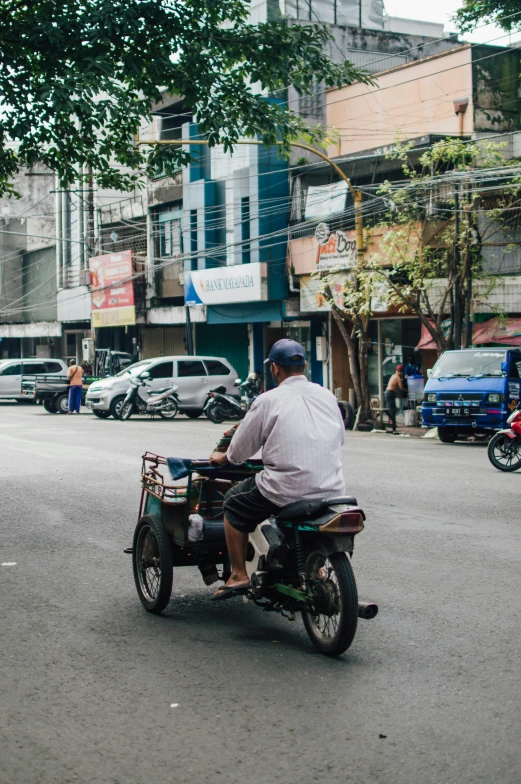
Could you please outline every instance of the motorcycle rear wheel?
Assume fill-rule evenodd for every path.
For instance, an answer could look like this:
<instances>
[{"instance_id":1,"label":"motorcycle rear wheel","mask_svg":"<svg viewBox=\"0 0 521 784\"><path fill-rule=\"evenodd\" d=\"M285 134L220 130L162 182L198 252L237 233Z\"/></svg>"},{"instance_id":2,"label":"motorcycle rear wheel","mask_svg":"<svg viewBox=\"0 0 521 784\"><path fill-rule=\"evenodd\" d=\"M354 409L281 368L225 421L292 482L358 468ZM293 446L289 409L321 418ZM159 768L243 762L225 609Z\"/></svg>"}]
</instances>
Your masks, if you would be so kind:
<instances>
[{"instance_id":1,"label":"motorcycle rear wheel","mask_svg":"<svg viewBox=\"0 0 521 784\"><path fill-rule=\"evenodd\" d=\"M206 415L209 420L216 424L221 424L225 420L225 416L222 412L220 405L214 404L209 406L206 410Z\"/></svg>"},{"instance_id":2,"label":"motorcycle rear wheel","mask_svg":"<svg viewBox=\"0 0 521 784\"><path fill-rule=\"evenodd\" d=\"M488 456L490 461L495 468L504 472L512 472L521 468L521 444L518 438L512 439L503 433L497 433L490 441L488 447Z\"/></svg>"},{"instance_id":3,"label":"motorcycle rear wheel","mask_svg":"<svg viewBox=\"0 0 521 784\"><path fill-rule=\"evenodd\" d=\"M302 615L305 628L312 643L322 654L330 656L339 656L349 648L356 634L358 615L358 596L355 578L348 557L345 553L335 553L327 556L318 548L308 554L306 561L306 572L314 583L313 590L316 596L319 613L315 615L303 611Z\"/></svg>"},{"instance_id":4,"label":"motorcycle rear wheel","mask_svg":"<svg viewBox=\"0 0 521 784\"><path fill-rule=\"evenodd\" d=\"M169 402L169 408L167 409L160 410L160 416L164 419L170 420L175 418L178 412L178 407L177 403L174 398L170 398L168 402Z\"/></svg>"},{"instance_id":5,"label":"motorcycle rear wheel","mask_svg":"<svg viewBox=\"0 0 521 784\"><path fill-rule=\"evenodd\" d=\"M119 417L121 421L125 421L129 419L132 415L134 406L132 401L127 401L129 402L124 402L121 406L120 413L120 417Z\"/></svg>"}]
</instances>

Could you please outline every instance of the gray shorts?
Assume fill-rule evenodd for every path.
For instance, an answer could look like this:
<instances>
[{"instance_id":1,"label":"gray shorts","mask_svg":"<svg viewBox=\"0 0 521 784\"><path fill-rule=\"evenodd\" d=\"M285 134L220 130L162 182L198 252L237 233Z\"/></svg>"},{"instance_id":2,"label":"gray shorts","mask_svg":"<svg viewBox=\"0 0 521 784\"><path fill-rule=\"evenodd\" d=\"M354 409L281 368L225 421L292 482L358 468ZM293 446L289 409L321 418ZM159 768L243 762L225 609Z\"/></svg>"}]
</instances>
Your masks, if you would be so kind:
<instances>
[{"instance_id":1,"label":"gray shorts","mask_svg":"<svg viewBox=\"0 0 521 784\"><path fill-rule=\"evenodd\" d=\"M281 507L266 499L258 489L254 477L249 477L234 485L226 494L224 500L224 515L232 527L241 532L250 533L254 531L257 526L271 515L277 513Z\"/></svg>"}]
</instances>

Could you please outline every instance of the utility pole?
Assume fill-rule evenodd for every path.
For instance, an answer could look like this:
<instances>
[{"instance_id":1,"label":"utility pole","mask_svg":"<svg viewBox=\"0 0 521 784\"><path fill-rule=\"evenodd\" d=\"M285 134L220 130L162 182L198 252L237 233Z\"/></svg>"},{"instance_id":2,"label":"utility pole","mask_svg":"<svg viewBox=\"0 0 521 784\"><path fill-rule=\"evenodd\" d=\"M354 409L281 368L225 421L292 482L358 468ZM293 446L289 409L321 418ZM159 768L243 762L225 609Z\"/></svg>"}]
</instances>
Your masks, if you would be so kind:
<instances>
[{"instance_id":1,"label":"utility pole","mask_svg":"<svg viewBox=\"0 0 521 784\"><path fill-rule=\"evenodd\" d=\"M185 315L186 337L186 344L187 354L191 357L194 353L193 336L192 329L190 313L190 307L187 303L185 306Z\"/></svg>"},{"instance_id":2,"label":"utility pole","mask_svg":"<svg viewBox=\"0 0 521 784\"><path fill-rule=\"evenodd\" d=\"M455 281L454 282L454 294L453 298L454 306L454 347L456 350L461 349L462 327L461 300L460 258L459 235L460 226L459 209L459 186L456 182L454 197L454 237L453 260Z\"/></svg>"}]
</instances>

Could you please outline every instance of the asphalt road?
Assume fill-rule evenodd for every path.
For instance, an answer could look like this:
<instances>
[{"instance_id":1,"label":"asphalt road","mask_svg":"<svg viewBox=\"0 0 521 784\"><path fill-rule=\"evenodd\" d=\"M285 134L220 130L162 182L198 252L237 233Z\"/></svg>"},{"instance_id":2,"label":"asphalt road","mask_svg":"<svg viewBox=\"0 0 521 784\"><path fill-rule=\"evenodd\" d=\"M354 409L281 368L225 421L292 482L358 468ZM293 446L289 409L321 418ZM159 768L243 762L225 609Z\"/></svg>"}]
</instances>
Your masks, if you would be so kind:
<instances>
[{"instance_id":1,"label":"asphalt road","mask_svg":"<svg viewBox=\"0 0 521 784\"><path fill-rule=\"evenodd\" d=\"M367 512L366 530L356 539L354 566L361 598L378 602L381 612L373 622L361 622L352 648L337 661L315 654L299 619L293 624L235 600L214 604L196 569L177 569L171 603L162 617L148 615L137 600L129 558L122 549L130 544L138 510L140 457L145 449L187 457L207 456L223 429L203 420L96 420L90 413L69 417L46 414L41 408L3 404L0 408L0 593L0 782L7 784L107 784L249 782L392 784L517 784L521 781L520 710L521 551L520 518L521 472L509 476L493 470L481 445L450 444L385 435L349 434L343 454L348 488Z\"/></svg>"}]
</instances>

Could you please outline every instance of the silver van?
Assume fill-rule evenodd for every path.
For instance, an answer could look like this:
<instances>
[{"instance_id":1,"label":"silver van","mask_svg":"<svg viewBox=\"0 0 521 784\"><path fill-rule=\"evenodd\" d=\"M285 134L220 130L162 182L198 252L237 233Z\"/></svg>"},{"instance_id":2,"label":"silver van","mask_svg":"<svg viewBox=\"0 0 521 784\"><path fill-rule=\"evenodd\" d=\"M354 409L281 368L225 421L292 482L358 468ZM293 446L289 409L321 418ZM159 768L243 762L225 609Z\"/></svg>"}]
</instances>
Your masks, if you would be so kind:
<instances>
[{"instance_id":1,"label":"silver van","mask_svg":"<svg viewBox=\"0 0 521 784\"><path fill-rule=\"evenodd\" d=\"M234 392L234 383L238 376L235 370L225 358L201 356L171 356L141 360L112 377L93 382L87 392L85 404L97 416L101 418L114 417L119 418L122 404L129 385L129 374L138 374L145 370L150 374L150 383L147 388L152 392L173 384L177 386L177 391L180 401L180 411L193 419L201 415L208 392L214 387L221 384L230 392Z\"/></svg>"},{"instance_id":2,"label":"silver van","mask_svg":"<svg viewBox=\"0 0 521 784\"><path fill-rule=\"evenodd\" d=\"M57 359L44 359L31 358L23 359L0 360L0 398L7 399L16 399L18 400L27 399L22 396L22 376L43 374L52 375L63 376L67 374L67 365L63 360Z\"/></svg>"}]
</instances>

